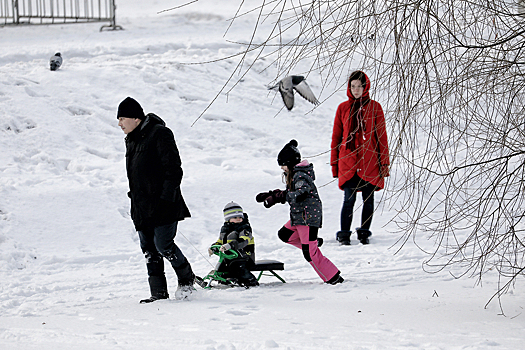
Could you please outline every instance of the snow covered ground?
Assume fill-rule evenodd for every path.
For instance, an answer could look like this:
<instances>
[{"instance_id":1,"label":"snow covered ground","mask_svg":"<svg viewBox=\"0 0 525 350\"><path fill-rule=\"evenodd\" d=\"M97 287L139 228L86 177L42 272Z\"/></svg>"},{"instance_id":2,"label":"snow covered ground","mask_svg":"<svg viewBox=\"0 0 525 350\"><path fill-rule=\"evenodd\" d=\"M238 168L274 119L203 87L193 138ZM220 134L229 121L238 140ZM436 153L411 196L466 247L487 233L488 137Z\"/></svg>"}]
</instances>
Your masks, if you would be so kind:
<instances>
[{"instance_id":1,"label":"snow covered ground","mask_svg":"<svg viewBox=\"0 0 525 350\"><path fill-rule=\"evenodd\" d=\"M219 97L209 110L192 125L230 76L238 60L233 58L203 65L186 64L208 61L236 53L240 49L226 40L248 42L253 26L254 13L237 20L226 36L227 20L235 13L237 1L203 0L173 12L156 12L182 4L180 1L118 1L117 20L125 31L99 32L100 24L10 27L0 28L0 316L0 349L397 349L522 349L525 336L523 283L502 298L503 315L497 301L484 306L497 289L497 276L488 274L480 287L471 279L454 279L449 272L426 274L421 267L426 257L412 242L397 253L395 226L390 221L397 209L394 200L379 206L372 228L374 234L368 246L359 245L353 236L352 246L339 246L335 240L343 194L331 177L327 154L311 157L329 150L333 118L337 105L347 98L343 90L315 109L301 98L292 112L282 111L282 101L264 87L276 77L265 61L258 62L234 90ZM136 98L147 111L160 115L175 133L185 172L182 190L193 217L180 223L176 241L191 262L196 273L204 276L217 262L207 256L206 249L217 237L222 221L222 207L231 200L239 202L249 214L256 239L257 258L283 260L285 284L265 275L259 288L197 291L191 301L166 300L144 305L137 302L149 294L144 261L130 217L124 156L124 135L117 125L116 107L127 95ZM317 183L324 206L323 251L339 268L347 282L334 286L323 284L298 250L282 243L275 233L288 218L288 206L265 208L253 199L258 192L283 186L275 155L292 137L298 140L301 153L315 165ZM48 60L57 51L64 56L64 65L56 72L49 71ZM314 74L307 78L314 92L320 91L320 78ZM177 284L174 272L167 270L172 296Z\"/></svg>"}]
</instances>

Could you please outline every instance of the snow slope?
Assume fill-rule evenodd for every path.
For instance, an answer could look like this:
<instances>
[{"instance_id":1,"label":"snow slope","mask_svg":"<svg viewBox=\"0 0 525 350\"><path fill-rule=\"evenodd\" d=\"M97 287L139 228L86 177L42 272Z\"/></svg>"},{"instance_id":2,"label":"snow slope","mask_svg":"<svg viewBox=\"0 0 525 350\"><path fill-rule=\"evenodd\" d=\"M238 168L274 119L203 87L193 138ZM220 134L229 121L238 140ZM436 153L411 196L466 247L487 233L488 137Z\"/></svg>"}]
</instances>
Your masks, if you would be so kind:
<instances>
[{"instance_id":1,"label":"snow slope","mask_svg":"<svg viewBox=\"0 0 525 350\"><path fill-rule=\"evenodd\" d=\"M0 349L393 349L521 349L525 340L524 295L520 285L502 298L503 313L497 301L484 306L497 289L497 276L488 274L480 287L471 279L456 280L446 271L434 275L423 272L421 266L427 256L414 244L408 244L398 252L396 228L390 221L397 211L393 199L378 207L370 246L358 245L354 235L351 247L341 247L335 240L342 197L328 165L333 116L337 105L347 98L343 90L315 109L299 97L293 112L284 111L279 97L265 90L276 74L264 61L258 62L233 91L221 95L200 119L192 125L229 78L238 60L233 58L202 65L188 63L211 61L240 51L231 41L249 41L255 13L239 19L223 37L238 2L203 0L175 11L156 13L182 3L167 0L146 2L131 0L118 2L117 18L124 31L98 32L100 24L11 27L0 28L0 307ZM144 261L130 217L124 156L124 135L117 125L116 108L127 95L136 98L146 111L160 115L175 133L185 172L182 190L193 217L180 223L176 241L191 262L196 273L204 276L217 262L206 255L206 247L216 239L222 222L222 208L228 201L235 200L249 213L256 240L258 258L283 260L285 284L264 275L260 288L197 291L190 303L171 299L141 306L138 300L149 295ZM336 287L323 284L298 250L282 243L275 233L288 218L288 207L279 205L268 210L253 200L257 192L284 187L275 155L292 137L298 140L301 153L315 165L317 183L324 206L323 251L339 268L347 282ZM49 71L48 60L57 51L64 56L64 65L56 72ZM320 78L312 75L307 79L314 92L320 91ZM176 285L175 273L167 268L172 295Z\"/></svg>"}]
</instances>

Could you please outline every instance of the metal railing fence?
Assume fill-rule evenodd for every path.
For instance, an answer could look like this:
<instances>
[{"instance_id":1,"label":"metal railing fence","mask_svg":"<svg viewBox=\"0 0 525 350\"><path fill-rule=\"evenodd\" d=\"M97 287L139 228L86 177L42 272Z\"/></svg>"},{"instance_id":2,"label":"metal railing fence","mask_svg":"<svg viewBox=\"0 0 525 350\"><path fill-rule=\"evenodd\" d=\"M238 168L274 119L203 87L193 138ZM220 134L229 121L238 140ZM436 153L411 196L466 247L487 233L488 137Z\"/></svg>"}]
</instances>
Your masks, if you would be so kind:
<instances>
[{"instance_id":1,"label":"metal railing fence","mask_svg":"<svg viewBox=\"0 0 525 350\"><path fill-rule=\"evenodd\" d=\"M98 22L109 22L109 24L101 27L101 30L106 29L123 29L116 24L115 11L116 9L115 0L0 0L0 26L10 25L33 24L60 24L75 23Z\"/></svg>"}]
</instances>

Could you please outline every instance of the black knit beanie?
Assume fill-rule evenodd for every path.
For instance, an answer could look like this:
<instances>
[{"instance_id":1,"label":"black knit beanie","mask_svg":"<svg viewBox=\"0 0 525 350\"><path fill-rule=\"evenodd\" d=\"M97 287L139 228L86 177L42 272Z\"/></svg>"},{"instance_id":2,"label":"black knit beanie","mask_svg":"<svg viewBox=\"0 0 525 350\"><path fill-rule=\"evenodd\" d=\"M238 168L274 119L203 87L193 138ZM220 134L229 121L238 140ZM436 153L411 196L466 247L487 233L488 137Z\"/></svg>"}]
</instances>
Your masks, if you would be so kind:
<instances>
[{"instance_id":1,"label":"black knit beanie","mask_svg":"<svg viewBox=\"0 0 525 350\"><path fill-rule=\"evenodd\" d=\"M277 161L280 166L284 166L285 165L291 168L296 165L301 161L301 156L299 150L297 149L298 143L295 139L290 140L283 148L278 155Z\"/></svg>"},{"instance_id":2,"label":"black knit beanie","mask_svg":"<svg viewBox=\"0 0 525 350\"><path fill-rule=\"evenodd\" d=\"M122 117L127 118L137 118L141 120L145 120L145 115L141 106L136 100L130 97L125 98L119 105L118 109L117 118L118 119Z\"/></svg>"}]
</instances>

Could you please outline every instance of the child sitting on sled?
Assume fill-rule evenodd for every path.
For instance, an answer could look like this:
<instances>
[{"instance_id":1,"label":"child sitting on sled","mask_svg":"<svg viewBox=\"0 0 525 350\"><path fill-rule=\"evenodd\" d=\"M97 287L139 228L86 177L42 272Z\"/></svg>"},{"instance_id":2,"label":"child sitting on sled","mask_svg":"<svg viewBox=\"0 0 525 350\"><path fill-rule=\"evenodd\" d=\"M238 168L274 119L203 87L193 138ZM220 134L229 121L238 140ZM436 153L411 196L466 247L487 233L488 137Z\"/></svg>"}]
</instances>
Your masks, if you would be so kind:
<instances>
[{"instance_id":1,"label":"child sitting on sled","mask_svg":"<svg viewBox=\"0 0 525 350\"><path fill-rule=\"evenodd\" d=\"M225 259L219 267L218 272L226 272L225 277L232 280L241 286L248 287L260 285L254 275L250 272L249 267L255 263L255 245L251 227L248 219L248 215L244 213L242 207L233 201L225 205L224 210L223 209L225 221L221 229L219 239L212 245L220 245L220 251L224 252L231 249L238 253L238 257L230 260ZM208 252L210 256L215 252L209 247Z\"/></svg>"}]
</instances>

